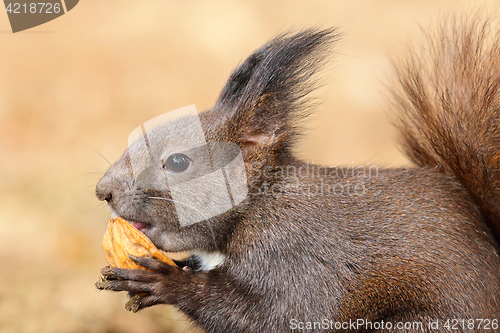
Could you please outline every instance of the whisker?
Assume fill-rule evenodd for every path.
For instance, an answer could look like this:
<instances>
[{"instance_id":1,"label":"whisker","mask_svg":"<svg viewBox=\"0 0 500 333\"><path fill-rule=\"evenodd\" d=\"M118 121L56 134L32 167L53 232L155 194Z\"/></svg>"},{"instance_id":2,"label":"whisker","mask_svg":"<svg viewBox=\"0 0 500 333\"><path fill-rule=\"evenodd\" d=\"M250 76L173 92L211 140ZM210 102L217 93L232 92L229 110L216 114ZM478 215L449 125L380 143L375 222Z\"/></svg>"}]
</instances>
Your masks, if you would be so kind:
<instances>
[{"instance_id":1,"label":"whisker","mask_svg":"<svg viewBox=\"0 0 500 333\"><path fill-rule=\"evenodd\" d=\"M101 210L106 208L108 206L103 203L99 203L99 204L90 209L86 210L85 213L87 213L91 212L95 210Z\"/></svg>"},{"instance_id":2,"label":"whisker","mask_svg":"<svg viewBox=\"0 0 500 333\"><path fill-rule=\"evenodd\" d=\"M112 165L109 160L100 153L95 149L91 146L85 142L83 140L84 145L85 144L100 156L109 164L110 167Z\"/></svg>"},{"instance_id":3,"label":"whisker","mask_svg":"<svg viewBox=\"0 0 500 333\"><path fill-rule=\"evenodd\" d=\"M103 173L104 171L96 167L91 165L84 162L79 161L81 162L80 163L86 166L96 170L98 172Z\"/></svg>"},{"instance_id":4,"label":"whisker","mask_svg":"<svg viewBox=\"0 0 500 333\"><path fill-rule=\"evenodd\" d=\"M99 175L99 176L102 175L103 172L101 171L94 171L96 172L91 172L83 173L79 175L74 177L74 179L80 178L80 177L92 175L92 176Z\"/></svg>"}]
</instances>

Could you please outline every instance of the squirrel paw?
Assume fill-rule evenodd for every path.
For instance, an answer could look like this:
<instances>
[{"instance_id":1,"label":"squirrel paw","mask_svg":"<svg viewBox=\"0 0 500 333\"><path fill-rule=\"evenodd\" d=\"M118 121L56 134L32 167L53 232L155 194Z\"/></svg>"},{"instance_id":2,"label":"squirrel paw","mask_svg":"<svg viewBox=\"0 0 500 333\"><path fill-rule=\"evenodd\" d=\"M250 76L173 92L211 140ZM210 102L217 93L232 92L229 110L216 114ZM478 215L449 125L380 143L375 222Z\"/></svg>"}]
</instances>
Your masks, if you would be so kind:
<instances>
[{"instance_id":1,"label":"squirrel paw","mask_svg":"<svg viewBox=\"0 0 500 333\"><path fill-rule=\"evenodd\" d=\"M154 258L150 258L130 256L131 260L144 267L149 270L137 269L124 269L111 267L107 266L101 270L101 277L96 283L96 288L100 290L123 291L127 291L131 297L125 306L128 311L136 312L144 308L159 304L173 304L176 298L176 294L178 290L177 286L186 284L186 279L192 272L184 270L176 266L169 265Z\"/></svg>"}]
</instances>

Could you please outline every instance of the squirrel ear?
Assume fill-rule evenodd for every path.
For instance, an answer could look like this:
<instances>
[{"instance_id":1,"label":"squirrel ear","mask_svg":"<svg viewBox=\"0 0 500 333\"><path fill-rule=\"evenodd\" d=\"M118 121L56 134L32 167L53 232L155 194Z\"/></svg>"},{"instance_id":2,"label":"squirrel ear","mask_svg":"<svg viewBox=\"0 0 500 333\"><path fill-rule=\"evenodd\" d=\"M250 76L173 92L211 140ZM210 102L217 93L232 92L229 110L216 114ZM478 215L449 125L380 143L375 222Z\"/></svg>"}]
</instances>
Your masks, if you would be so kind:
<instances>
[{"instance_id":1,"label":"squirrel ear","mask_svg":"<svg viewBox=\"0 0 500 333\"><path fill-rule=\"evenodd\" d=\"M333 29L320 30L314 29L308 29L294 35L284 34L273 39L255 52L232 73L216 104L213 109L222 119L227 130L226 135L247 150L246 155L250 152L267 148L271 148L273 152L284 153L289 153L290 146L298 132L299 120L307 115L307 108L311 100L307 97L318 85L312 80L321 66L326 60L332 43L338 39L339 34Z\"/></svg>"}]
</instances>

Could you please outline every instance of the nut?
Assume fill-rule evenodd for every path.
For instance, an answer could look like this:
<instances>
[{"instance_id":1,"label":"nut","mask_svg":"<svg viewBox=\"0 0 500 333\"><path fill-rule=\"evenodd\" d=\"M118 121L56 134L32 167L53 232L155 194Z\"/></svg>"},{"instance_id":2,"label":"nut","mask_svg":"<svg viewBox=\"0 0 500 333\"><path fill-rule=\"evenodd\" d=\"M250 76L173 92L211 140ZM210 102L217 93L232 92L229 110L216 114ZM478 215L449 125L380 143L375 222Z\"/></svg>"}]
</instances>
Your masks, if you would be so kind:
<instances>
[{"instance_id":1,"label":"nut","mask_svg":"<svg viewBox=\"0 0 500 333\"><path fill-rule=\"evenodd\" d=\"M175 264L169 256L163 251L159 249L141 232L130 223L118 217L119 218L111 218L102 242L105 257L108 263L111 267L115 267L129 269L146 269L129 259L129 255L140 257L152 257L171 265L175 266Z\"/></svg>"}]
</instances>

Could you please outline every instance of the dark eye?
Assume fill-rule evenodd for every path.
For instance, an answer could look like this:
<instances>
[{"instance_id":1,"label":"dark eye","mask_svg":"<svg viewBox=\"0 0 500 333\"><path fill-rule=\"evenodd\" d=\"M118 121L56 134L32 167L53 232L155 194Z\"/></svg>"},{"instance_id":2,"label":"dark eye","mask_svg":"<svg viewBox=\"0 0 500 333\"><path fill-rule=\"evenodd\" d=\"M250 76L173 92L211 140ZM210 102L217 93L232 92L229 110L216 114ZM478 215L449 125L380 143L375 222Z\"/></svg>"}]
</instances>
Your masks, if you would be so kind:
<instances>
[{"instance_id":1,"label":"dark eye","mask_svg":"<svg viewBox=\"0 0 500 333\"><path fill-rule=\"evenodd\" d=\"M168 170L169 171L174 172L176 173L185 171L190 166L191 162L189 158L185 155L180 153L177 153L170 155L165 163L164 168Z\"/></svg>"}]
</instances>

